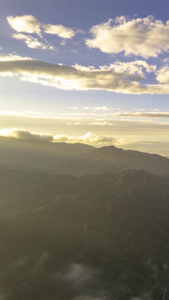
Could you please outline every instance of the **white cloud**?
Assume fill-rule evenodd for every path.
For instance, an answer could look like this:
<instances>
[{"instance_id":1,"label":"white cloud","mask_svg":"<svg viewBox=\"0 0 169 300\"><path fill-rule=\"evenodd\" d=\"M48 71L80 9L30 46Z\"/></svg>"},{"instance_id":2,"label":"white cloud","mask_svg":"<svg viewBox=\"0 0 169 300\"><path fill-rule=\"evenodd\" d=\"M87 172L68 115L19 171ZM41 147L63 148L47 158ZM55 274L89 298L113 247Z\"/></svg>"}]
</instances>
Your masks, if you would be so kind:
<instances>
[{"instance_id":1,"label":"white cloud","mask_svg":"<svg viewBox=\"0 0 169 300\"><path fill-rule=\"evenodd\" d=\"M163 66L160 70L157 71L157 80L161 83L168 84L169 82L169 66L165 65L167 66Z\"/></svg>"},{"instance_id":2,"label":"white cloud","mask_svg":"<svg viewBox=\"0 0 169 300\"><path fill-rule=\"evenodd\" d=\"M138 134L132 139L130 135L128 136L125 135L125 132L119 136L114 137L102 134L94 133L89 132L83 135L76 136L72 136L64 134L58 134L56 135L44 133L37 133L27 130L15 128L5 129L0 129L0 136L26 140L32 141L32 140L48 142L55 143L65 142L66 143L80 143L89 144L98 147L106 145L114 145L117 147L121 147L127 150L127 149L153 153L158 153L165 156L169 156L169 143L166 139L164 134L163 139L155 135L155 141L152 133L156 130L152 127L152 131L151 136L147 141L140 138L144 138L145 128L143 133L138 135ZM133 129L133 123L132 126ZM139 124L138 127L139 130ZM121 129L120 132L121 134ZM111 130L110 133L111 135Z\"/></svg>"},{"instance_id":3,"label":"white cloud","mask_svg":"<svg viewBox=\"0 0 169 300\"><path fill-rule=\"evenodd\" d=\"M95 67L93 66L88 66L88 67L77 64L76 64L74 65L73 66L73 67L80 71L90 71L95 69Z\"/></svg>"},{"instance_id":4,"label":"white cloud","mask_svg":"<svg viewBox=\"0 0 169 300\"><path fill-rule=\"evenodd\" d=\"M79 122L74 122L73 125L83 125L83 123Z\"/></svg>"},{"instance_id":5,"label":"white cloud","mask_svg":"<svg viewBox=\"0 0 169 300\"><path fill-rule=\"evenodd\" d=\"M44 43L39 41L38 39L31 36L32 35L17 34L13 34L12 37L19 40L24 40L26 44L29 48L35 49L39 48L41 49L45 49L43 50L48 49L52 50L54 49L53 46L47 45L49 44L44 44Z\"/></svg>"},{"instance_id":6,"label":"white cloud","mask_svg":"<svg viewBox=\"0 0 169 300\"><path fill-rule=\"evenodd\" d=\"M93 37L92 39L87 39L86 44L91 48L99 48L102 52L109 53L119 53L124 51L125 55L132 55L130 54L141 56L146 58L151 57L156 57L161 53L169 51L169 20L165 24L160 20L155 20L155 18L151 16L144 18L139 18L131 20L128 20L123 16L114 20L110 19L107 23L103 23L92 27L91 30Z\"/></svg>"},{"instance_id":7,"label":"white cloud","mask_svg":"<svg viewBox=\"0 0 169 300\"><path fill-rule=\"evenodd\" d=\"M54 136L56 142L64 142L73 143L77 142L84 143L86 133L89 132L93 135L109 138L113 140L112 142L96 143L90 144L95 146L110 145L112 144L118 147L122 147L128 149L138 150L146 152L155 152L159 154L169 156L169 124L168 120L160 119L158 121L155 119L141 118L124 118L120 117L112 120L111 116L104 119L104 116L91 118L87 114L85 118L67 115L65 117L58 113L58 115L53 114L49 115L46 113L42 115L35 112L26 112L22 113L16 112L0 112L0 129L9 128L15 128L20 131L21 125L24 132L29 132L35 135L34 140L37 136L37 134L41 134L41 139L53 142ZM80 125L76 125L73 123L84 123ZM79 137L83 137L83 141L78 139ZM22 133L22 137L27 135ZM144 140L144 145L140 143ZM4 131L2 135L7 134Z\"/></svg>"},{"instance_id":8,"label":"white cloud","mask_svg":"<svg viewBox=\"0 0 169 300\"><path fill-rule=\"evenodd\" d=\"M28 110L18 111L0 111L0 116L15 116L22 117L50 119L58 119L59 116L63 116L67 117L78 116L80 117L80 119L72 119L76 121L74 122L68 123L66 124L75 125L82 125L85 123L81 122L81 117L87 116L88 117L90 116L97 117L97 119L92 119L95 120L85 125L90 125L107 126L114 125L114 120L116 119L113 119L113 123L110 122L111 118L110 120L104 118L119 117L121 121L121 117L127 118L126 120L133 118L154 119L169 119L169 112L161 111L158 110L160 109L155 109L151 111L147 111L126 112L120 111L122 112L114 112L100 113L100 109L98 113L80 113L82 112L65 114L60 113L56 115L51 112L49 113L42 113ZM86 109L89 108L87 109L95 110L95 108L86 107ZM97 112L97 108L96 106L96 110Z\"/></svg>"},{"instance_id":9,"label":"white cloud","mask_svg":"<svg viewBox=\"0 0 169 300\"><path fill-rule=\"evenodd\" d=\"M165 58L164 60L163 58L163 63L168 64L169 64L169 58Z\"/></svg>"},{"instance_id":10,"label":"white cloud","mask_svg":"<svg viewBox=\"0 0 169 300\"><path fill-rule=\"evenodd\" d=\"M145 73L147 69L149 73L153 68L155 71L155 67L147 64L143 67L143 61L139 64L134 65L134 70L127 62L125 67L125 63L122 63L122 71L116 70L116 66L121 68L121 64L116 64L97 68L91 67L87 68L87 67L80 69L75 66L68 66L61 64L53 64L33 59L29 59L21 58L20 61L18 56L16 59L9 55L6 57L2 57L3 62L0 55L0 76L7 76L11 75L20 76L21 80L57 88L57 89L74 90L105 90L119 93L134 94L169 94L169 84L141 84L142 79L145 79Z\"/></svg>"},{"instance_id":11,"label":"white cloud","mask_svg":"<svg viewBox=\"0 0 169 300\"><path fill-rule=\"evenodd\" d=\"M11 137L12 137L20 139L31 140L39 140L50 141L48 142L53 141L53 136L51 135L40 133L36 133L21 129L13 128L11 129L1 129L0 132L0 136Z\"/></svg>"},{"instance_id":12,"label":"white cloud","mask_svg":"<svg viewBox=\"0 0 169 300\"><path fill-rule=\"evenodd\" d=\"M0 136L18 138L16 139L33 140L38 140L50 142L60 142L77 143L81 143L97 145L102 144L110 144L114 142L116 141L113 137L109 136L97 135L99 134L89 132L84 135L80 136L68 136L63 134L55 135L51 135L44 133L37 133L26 130L14 128L9 128L11 129L1 129L0 132Z\"/></svg>"},{"instance_id":13,"label":"white cloud","mask_svg":"<svg viewBox=\"0 0 169 300\"><path fill-rule=\"evenodd\" d=\"M7 55L0 55L0 61L16 61L27 60L25 61L29 60L33 60L31 58L27 57L23 57L16 55L11 54Z\"/></svg>"},{"instance_id":14,"label":"white cloud","mask_svg":"<svg viewBox=\"0 0 169 300\"><path fill-rule=\"evenodd\" d=\"M62 25L57 25L46 24L42 25L42 27L43 28L45 33L58 35L60 37L66 39L70 39L74 37L75 35L75 31L70 28L66 27Z\"/></svg>"},{"instance_id":15,"label":"white cloud","mask_svg":"<svg viewBox=\"0 0 169 300\"><path fill-rule=\"evenodd\" d=\"M149 65L146 61L140 60L135 60L137 61L126 62L122 62L118 61L113 64L112 64L109 66L104 66L101 68L102 70L111 69L115 71L115 72L122 73L126 72L126 73L135 75L139 75L143 77L145 76L145 72L150 73L154 73L156 70L156 65Z\"/></svg>"},{"instance_id":16,"label":"white cloud","mask_svg":"<svg viewBox=\"0 0 169 300\"><path fill-rule=\"evenodd\" d=\"M66 44L66 41L64 40L62 40L60 44L63 46L67 45Z\"/></svg>"},{"instance_id":17,"label":"white cloud","mask_svg":"<svg viewBox=\"0 0 169 300\"><path fill-rule=\"evenodd\" d=\"M89 125L96 126L113 126L114 124L110 122L104 121L94 121L96 122L89 123Z\"/></svg>"},{"instance_id":18,"label":"white cloud","mask_svg":"<svg viewBox=\"0 0 169 300\"><path fill-rule=\"evenodd\" d=\"M84 135L78 138L78 139L84 143L94 144L107 143L111 143L115 142L115 139L109 136L104 136L89 132Z\"/></svg>"},{"instance_id":19,"label":"white cloud","mask_svg":"<svg viewBox=\"0 0 169 300\"><path fill-rule=\"evenodd\" d=\"M93 106L95 107L91 106L84 106L82 107L69 107L70 109L75 110L81 109L89 111L99 112L100 111L102 112L115 110L115 108L106 106Z\"/></svg>"},{"instance_id":20,"label":"white cloud","mask_svg":"<svg viewBox=\"0 0 169 300\"><path fill-rule=\"evenodd\" d=\"M18 32L33 33L40 34L41 30L40 27L40 23L36 18L31 15L22 15L24 16L19 16L13 17L11 16L7 17L7 20L9 24L12 28L13 29Z\"/></svg>"},{"instance_id":21,"label":"white cloud","mask_svg":"<svg viewBox=\"0 0 169 300\"><path fill-rule=\"evenodd\" d=\"M30 15L25 15L21 16L17 16L15 17L9 16L7 18L7 20L12 29L20 33L35 33L39 35L41 35L42 28L44 32L48 34L53 34L57 35L62 38L66 39L70 39L74 37L75 35L75 31L72 29L68 27L66 27L60 24L55 25L49 24L43 24L38 21L34 16Z\"/></svg>"},{"instance_id":22,"label":"white cloud","mask_svg":"<svg viewBox=\"0 0 169 300\"><path fill-rule=\"evenodd\" d=\"M110 108L106 106L102 106L100 107L82 107L82 109L86 110L99 111L108 111L112 108Z\"/></svg>"},{"instance_id":23,"label":"white cloud","mask_svg":"<svg viewBox=\"0 0 169 300\"><path fill-rule=\"evenodd\" d=\"M145 112L137 111L133 112L129 111L111 112L106 112L102 111L104 112L99 113L101 112L76 112L60 114L60 116L67 117L77 117L81 118L84 117L97 118L97 120L102 120L106 118L111 119L113 118L113 123L118 117L121 121L123 119L121 118L126 118L126 121L133 122L133 119L139 118L141 122L145 122L144 118L145 119L149 119L148 122L152 122L151 118L152 119L169 119L169 112L162 111L156 112L158 111L149 111ZM169 123L167 123L168 124L169 126Z\"/></svg>"},{"instance_id":24,"label":"white cloud","mask_svg":"<svg viewBox=\"0 0 169 300\"><path fill-rule=\"evenodd\" d=\"M101 135L94 133L89 132L81 136L77 137L73 136L61 135L55 135L53 139L54 142L62 142L77 143L81 142L80 143L96 145L103 144L111 144L115 142L115 139L113 138L114 137Z\"/></svg>"}]
</instances>

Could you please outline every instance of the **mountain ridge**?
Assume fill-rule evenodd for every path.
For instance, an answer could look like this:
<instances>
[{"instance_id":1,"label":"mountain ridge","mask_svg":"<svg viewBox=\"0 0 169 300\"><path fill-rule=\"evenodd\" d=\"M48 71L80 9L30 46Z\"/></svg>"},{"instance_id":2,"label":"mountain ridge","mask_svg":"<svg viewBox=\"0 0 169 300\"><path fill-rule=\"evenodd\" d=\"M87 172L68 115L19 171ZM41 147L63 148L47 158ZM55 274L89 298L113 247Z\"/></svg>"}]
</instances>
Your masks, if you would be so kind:
<instances>
[{"instance_id":1,"label":"mountain ridge","mask_svg":"<svg viewBox=\"0 0 169 300\"><path fill-rule=\"evenodd\" d=\"M112 146L106 146L99 148L85 144L55 143L43 141L16 139L14 138L0 137L0 166L6 165L19 168L29 168L33 170L38 169L49 173L62 174L71 174L75 176L80 176L88 174L99 174L108 172L117 173L124 170L135 169L139 170L143 169L150 173L162 175L169 174L169 159L160 155L147 153L131 150L126 150Z\"/></svg>"}]
</instances>

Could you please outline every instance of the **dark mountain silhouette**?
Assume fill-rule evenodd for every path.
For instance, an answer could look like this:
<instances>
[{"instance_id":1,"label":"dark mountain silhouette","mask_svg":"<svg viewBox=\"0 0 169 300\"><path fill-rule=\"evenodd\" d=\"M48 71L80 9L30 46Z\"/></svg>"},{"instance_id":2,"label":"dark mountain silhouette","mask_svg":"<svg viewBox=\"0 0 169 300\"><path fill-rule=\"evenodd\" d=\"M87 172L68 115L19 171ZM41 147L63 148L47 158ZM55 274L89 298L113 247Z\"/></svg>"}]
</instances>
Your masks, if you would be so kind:
<instances>
[{"instance_id":1,"label":"dark mountain silhouette","mask_svg":"<svg viewBox=\"0 0 169 300\"><path fill-rule=\"evenodd\" d=\"M158 155L138 152L139 151L134 151L119 149L113 146L98 148L82 144L76 144L56 143L33 140L25 140L0 137L0 165L5 166L7 165L14 169L31 170L33 171L39 169L49 173L62 174L69 174L79 176L90 174L99 174L108 172L117 173L122 171L135 169L139 170L143 169L150 173L162 175L169 174L169 159Z\"/></svg>"},{"instance_id":2,"label":"dark mountain silhouette","mask_svg":"<svg viewBox=\"0 0 169 300\"><path fill-rule=\"evenodd\" d=\"M1 168L0 173L0 290L2 299L11 300L32 300L36 299L52 300L56 299L67 300L108 300L151 299L156 300L169 298L168 284L169 276L169 177L150 174L143 170L134 170L124 171L117 174L108 173L97 175L89 175L81 177L52 175L43 173L30 173L26 171L12 170L5 168Z\"/></svg>"}]
</instances>

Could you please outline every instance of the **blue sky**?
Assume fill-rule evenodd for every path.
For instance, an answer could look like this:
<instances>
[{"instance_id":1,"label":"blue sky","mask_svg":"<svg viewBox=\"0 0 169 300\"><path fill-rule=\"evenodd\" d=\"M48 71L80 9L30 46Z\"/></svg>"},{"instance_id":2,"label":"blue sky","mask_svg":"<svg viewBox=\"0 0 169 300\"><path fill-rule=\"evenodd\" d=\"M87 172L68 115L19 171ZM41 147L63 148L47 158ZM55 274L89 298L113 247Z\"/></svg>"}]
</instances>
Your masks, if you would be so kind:
<instances>
[{"instance_id":1,"label":"blue sky","mask_svg":"<svg viewBox=\"0 0 169 300\"><path fill-rule=\"evenodd\" d=\"M168 1L122 0L115 1L89 0L84 1L76 0L50 0L46 1L36 0L8 0L1 2L0 11L0 112L1 117L0 130L8 129L8 134L14 134L11 128L39 133L43 130L44 134L62 135L69 139L70 135L76 137L75 141L89 132L87 142L97 146L113 143L118 146L169 155L167 148L169 144L169 46ZM53 125L45 129L46 119L52 119ZM35 118L40 121L38 127L38 122L34 122ZM94 135L99 137L94 142Z\"/></svg>"}]
</instances>

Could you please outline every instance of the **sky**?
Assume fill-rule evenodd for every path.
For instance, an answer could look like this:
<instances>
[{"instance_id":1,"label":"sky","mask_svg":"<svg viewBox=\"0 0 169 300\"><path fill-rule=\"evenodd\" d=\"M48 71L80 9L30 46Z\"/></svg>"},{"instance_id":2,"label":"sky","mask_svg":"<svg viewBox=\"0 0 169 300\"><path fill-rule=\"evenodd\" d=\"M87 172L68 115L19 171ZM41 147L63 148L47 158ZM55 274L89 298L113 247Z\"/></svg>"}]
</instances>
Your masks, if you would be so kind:
<instances>
[{"instance_id":1,"label":"sky","mask_svg":"<svg viewBox=\"0 0 169 300\"><path fill-rule=\"evenodd\" d=\"M46 1L36 0L0 0L0 135L11 136L18 138L47 138L53 136L52 141L82 142L98 146L114 145L118 147L169 156L169 18L168 14L169 4L167 0L156 1L148 0L50 0Z\"/></svg>"}]
</instances>

